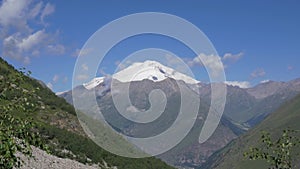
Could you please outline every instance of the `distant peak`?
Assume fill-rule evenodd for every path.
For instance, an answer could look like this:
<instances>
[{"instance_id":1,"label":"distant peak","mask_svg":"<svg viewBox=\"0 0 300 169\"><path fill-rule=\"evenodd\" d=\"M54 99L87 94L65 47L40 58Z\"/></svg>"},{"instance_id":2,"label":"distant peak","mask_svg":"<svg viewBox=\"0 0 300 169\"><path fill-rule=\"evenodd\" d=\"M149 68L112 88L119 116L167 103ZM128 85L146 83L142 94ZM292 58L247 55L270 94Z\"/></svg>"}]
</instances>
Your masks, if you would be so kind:
<instances>
[{"instance_id":1,"label":"distant peak","mask_svg":"<svg viewBox=\"0 0 300 169\"><path fill-rule=\"evenodd\" d=\"M156 61L151 60L147 60L143 62L136 62L134 63L122 70L113 75L113 79L114 78L122 82L139 81L146 79L156 82L157 81L161 81L167 78L172 78L176 80L181 80L189 84L196 84L200 82L197 80L187 75L177 71L172 68L166 66Z\"/></svg>"},{"instance_id":2,"label":"distant peak","mask_svg":"<svg viewBox=\"0 0 300 169\"><path fill-rule=\"evenodd\" d=\"M146 79L151 81L156 82L162 81L168 78L171 78L175 80L181 80L188 84L197 84L201 82L187 75L177 71L172 68L166 66L156 61L151 60L147 60L143 62L136 62L112 75L112 78L122 82L141 81ZM88 82L83 84L84 87L89 90L94 88L105 81L106 77L97 77Z\"/></svg>"},{"instance_id":3,"label":"distant peak","mask_svg":"<svg viewBox=\"0 0 300 169\"><path fill-rule=\"evenodd\" d=\"M61 95L69 91L67 89L66 91L58 92L54 93L58 96Z\"/></svg>"},{"instance_id":4,"label":"distant peak","mask_svg":"<svg viewBox=\"0 0 300 169\"><path fill-rule=\"evenodd\" d=\"M104 77L97 77L93 79L89 82L88 83L84 83L83 85L84 87L89 90L97 86L103 82L104 82Z\"/></svg>"},{"instance_id":5,"label":"distant peak","mask_svg":"<svg viewBox=\"0 0 300 169\"><path fill-rule=\"evenodd\" d=\"M267 83L272 81L268 79L267 80L263 80L259 83L262 84Z\"/></svg>"},{"instance_id":6,"label":"distant peak","mask_svg":"<svg viewBox=\"0 0 300 169\"><path fill-rule=\"evenodd\" d=\"M140 66L141 65L149 67L164 66L162 64L156 61L151 60L147 60L143 62L135 62L127 67L127 68L133 66Z\"/></svg>"}]
</instances>

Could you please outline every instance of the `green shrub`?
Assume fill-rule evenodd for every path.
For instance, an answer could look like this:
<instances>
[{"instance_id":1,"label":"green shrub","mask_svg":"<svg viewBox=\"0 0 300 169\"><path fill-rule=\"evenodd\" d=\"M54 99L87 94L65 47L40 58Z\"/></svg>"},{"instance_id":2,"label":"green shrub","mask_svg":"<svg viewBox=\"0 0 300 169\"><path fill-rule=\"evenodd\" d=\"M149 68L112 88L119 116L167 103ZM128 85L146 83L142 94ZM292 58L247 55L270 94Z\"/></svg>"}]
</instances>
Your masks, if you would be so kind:
<instances>
[{"instance_id":1,"label":"green shrub","mask_svg":"<svg viewBox=\"0 0 300 169\"><path fill-rule=\"evenodd\" d=\"M300 145L300 141L298 137L297 139L296 133L299 131L293 130L288 129L283 131L282 135L278 139L273 141L271 138L270 133L266 132L262 132L261 141L264 145L260 148L254 147L256 148L250 148L249 152L245 152L243 155L251 160L265 160L270 164L270 168L273 169L291 169L293 160L296 156L292 152L295 147Z\"/></svg>"},{"instance_id":2,"label":"green shrub","mask_svg":"<svg viewBox=\"0 0 300 169\"><path fill-rule=\"evenodd\" d=\"M23 69L14 76L1 76L0 93L0 168L6 169L10 169L14 167L20 167L22 162L20 158L15 153L20 152L26 156L31 157L32 154L30 145L34 145L45 149L46 148L42 143L34 124L30 120L22 119L19 117L15 117L12 115L14 111L21 111L25 113L29 112L34 110L36 106L36 102L32 102L32 100L35 100L35 90L26 90L20 87L24 80ZM7 72L1 68L1 72Z\"/></svg>"}]
</instances>

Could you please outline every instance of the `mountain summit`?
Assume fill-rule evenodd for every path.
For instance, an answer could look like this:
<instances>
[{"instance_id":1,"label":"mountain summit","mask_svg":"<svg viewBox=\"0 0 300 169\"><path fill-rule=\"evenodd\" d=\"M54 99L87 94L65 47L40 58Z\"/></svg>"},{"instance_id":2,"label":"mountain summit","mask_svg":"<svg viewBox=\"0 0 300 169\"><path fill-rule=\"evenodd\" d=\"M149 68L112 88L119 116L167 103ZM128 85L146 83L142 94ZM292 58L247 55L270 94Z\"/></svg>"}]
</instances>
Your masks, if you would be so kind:
<instances>
[{"instance_id":1,"label":"mountain summit","mask_svg":"<svg viewBox=\"0 0 300 169\"><path fill-rule=\"evenodd\" d=\"M140 81L147 79L156 82L162 81L168 78L171 78L175 80L181 80L188 84L196 84L200 82L192 77L164 65L156 61L148 60L147 60L143 62L136 62L124 69L119 71L113 75L112 74L112 78L117 80L121 82L125 82ZM89 82L82 85L87 89L91 89L104 82L105 78L103 77L96 77Z\"/></svg>"},{"instance_id":2,"label":"mountain summit","mask_svg":"<svg viewBox=\"0 0 300 169\"><path fill-rule=\"evenodd\" d=\"M248 88L242 88L225 82L227 89L227 97L225 109L219 125L212 137L205 144L199 144L198 139L201 128L203 125L210 107L211 99L211 83L201 83L193 78L155 61L147 61L143 62L136 62L112 75L111 77L97 77L82 86L78 86L71 90L60 95L72 104L74 98L80 101L79 110L86 113L93 119L97 120L103 118L99 116L99 112L96 108L101 109L102 115L117 132L134 137L142 138L151 137L165 131L172 125L177 118L181 103L181 94L187 94L191 97L198 98L201 100L194 127L183 142L176 147L179 147L159 157L167 163L180 168L197 168L204 164L210 156L218 151L240 135L258 124L266 118L283 103L291 99L300 93L300 80L298 79L286 82L278 82L270 81ZM121 105L120 109L130 115L130 117L135 118L139 110L149 110L151 107L151 100L149 94L156 89L161 89L165 94L167 102L165 110L158 119L150 123L136 123L123 117L116 108L112 96L120 98L128 94L130 100L131 104L128 104L124 101L118 101ZM96 96L97 106L91 100L87 99L90 95ZM114 85L114 90L110 90L110 81L113 79L117 81ZM152 100L158 101L160 106L160 97ZM129 86L128 93L124 89ZM181 81L176 84L175 81Z\"/></svg>"}]
</instances>

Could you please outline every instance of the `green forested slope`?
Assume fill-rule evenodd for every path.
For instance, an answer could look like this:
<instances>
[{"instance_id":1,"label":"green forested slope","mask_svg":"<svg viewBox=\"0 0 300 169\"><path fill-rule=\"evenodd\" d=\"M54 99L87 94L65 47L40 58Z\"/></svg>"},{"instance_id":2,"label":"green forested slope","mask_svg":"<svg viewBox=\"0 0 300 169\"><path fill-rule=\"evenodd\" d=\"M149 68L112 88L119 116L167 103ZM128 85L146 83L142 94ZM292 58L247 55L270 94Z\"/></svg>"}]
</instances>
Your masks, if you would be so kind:
<instances>
[{"instance_id":1,"label":"green forested slope","mask_svg":"<svg viewBox=\"0 0 300 169\"><path fill-rule=\"evenodd\" d=\"M0 91L3 85L9 83L14 83L13 80L18 78L18 76L22 76L22 83L20 83L20 87L24 89L24 91L30 91L35 90L38 99L32 99L28 102L38 105L30 111L26 111L26 113L20 110L16 110L11 112L13 116L19 117L23 119L31 120L38 125L37 127L43 139L48 145L52 154L62 157L68 157L85 163L91 159L93 163L103 163L103 159L111 166L116 166L120 169L142 169L172 168L160 160L154 157L141 159L133 159L116 156L102 149L89 139L83 131L78 121L73 107L62 98L58 97L49 89L36 80L25 76L14 68L1 58L0 59ZM10 92L6 93L6 97L0 100L0 104L4 105L9 103L13 97L27 97L11 90ZM68 151L61 151L63 150L70 150Z\"/></svg>"},{"instance_id":2,"label":"green forested slope","mask_svg":"<svg viewBox=\"0 0 300 169\"><path fill-rule=\"evenodd\" d=\"M250 169L257 168L261 169L268 168L268 165L263 161L252 161L248 160L243 157L243 153L249 150L249 147L262 147L261 138L261 131L266 131L271 134L271 138L275 139L281 136L283 130L287 129L300 130L300 94L293 99L287 102L276 111L268 116L262 123L237 139L223 149L213 155L210 159L206 164L207 165L200 167L203 168L232 169ZM300 161L296 158L294 162L293 161L294 168L300 168ZM294 154L300 153L300 146L292 150ZM296 135L296 137L300 138L299 131Z\"/></svg>"}]
</instances>

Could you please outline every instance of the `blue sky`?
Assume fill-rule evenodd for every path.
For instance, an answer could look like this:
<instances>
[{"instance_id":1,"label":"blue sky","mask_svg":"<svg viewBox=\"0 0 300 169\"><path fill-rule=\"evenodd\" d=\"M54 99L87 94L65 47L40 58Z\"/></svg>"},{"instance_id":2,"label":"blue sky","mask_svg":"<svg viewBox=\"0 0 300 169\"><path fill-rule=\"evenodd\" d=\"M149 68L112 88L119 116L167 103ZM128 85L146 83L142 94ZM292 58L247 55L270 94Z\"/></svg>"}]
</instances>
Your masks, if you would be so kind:
<instances>
[{"instance_id":1,"label":"blue sky","mask_svg":"<svg viewBox=\"0 0 300 169\"><path fill-rule=\"evenodd\" d=\"M51 87L55 92L71 89L73 71L78 52L93 33L106 24L120 17L139 12L161 12L176 15L194 24L206 34L215 47L226 66L225 71L227 80L241 82L245 85L254 85L266 80L286 81L300 77L300 49L300 21L300 3L296 1L183 1L176 0L155 1L88 1L81 1L77 0L69 1L54 0L50 1L5 0L0 2L0 49L1 56L16 67L25 67L33 72L32 76L43 81ZM138 36L125 41L111 51L101 69L106 73L113 73L116 67L116 62L120 61L131 53L144 48L154 47L168 50L183 58L192 60L195 56L181 44L172 39L156 36ZM203 74L200 65L194 65L192 69L197 79L207 81L207 75Z\"/></svg>"}]
</instances>

